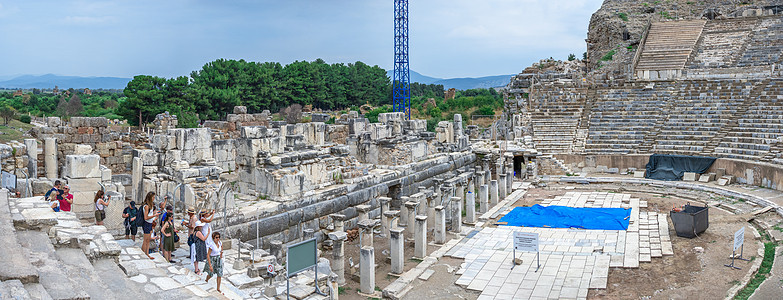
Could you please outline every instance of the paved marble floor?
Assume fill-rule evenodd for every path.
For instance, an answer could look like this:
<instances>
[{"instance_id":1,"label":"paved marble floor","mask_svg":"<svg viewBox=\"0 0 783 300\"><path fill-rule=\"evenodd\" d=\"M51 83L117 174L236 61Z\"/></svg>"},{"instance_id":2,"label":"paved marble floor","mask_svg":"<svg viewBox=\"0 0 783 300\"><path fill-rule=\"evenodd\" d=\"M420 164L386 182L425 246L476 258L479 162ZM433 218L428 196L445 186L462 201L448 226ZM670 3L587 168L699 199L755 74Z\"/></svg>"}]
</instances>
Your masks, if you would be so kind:
<instances>
[{"instance_id":1,"label":"paved marble floor","mask_svg":"<svg viewBox=\"0 0 783 300\"><path fill-rule=\"evenodd\" d=\"M585 299L589 288L606 289L609 267L637 268L640 262L651 262L653 257L673 254L668 229L667 216L641 210L647 204L626 194L591 192L570 192L565 195L543 201L541 205L561 205L575 207L616 207L631 208L630 226L627 231L609 230L592 230L501 226L493 228L485 228L473 233L448 252L446 256L465 259L465 263L457 274L461 276L455 283L471 290L481 291L480 299ZM540 255L538 262L535 253L517 252L516 257L522 259L522 264L513 268L513 251L511 237L514 231L539 233Z\"/></svg>"}]
</instances>

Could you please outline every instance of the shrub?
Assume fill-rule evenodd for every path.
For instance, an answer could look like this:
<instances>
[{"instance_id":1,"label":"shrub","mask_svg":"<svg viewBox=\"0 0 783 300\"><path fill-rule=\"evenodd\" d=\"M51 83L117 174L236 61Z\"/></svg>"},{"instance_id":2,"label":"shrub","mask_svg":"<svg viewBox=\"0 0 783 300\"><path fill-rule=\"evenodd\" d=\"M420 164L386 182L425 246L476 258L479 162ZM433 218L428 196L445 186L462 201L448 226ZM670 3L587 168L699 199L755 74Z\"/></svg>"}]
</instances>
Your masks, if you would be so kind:
<instances>
[{"instance_id":1,"label":"shrub","mask_svg":"<svg viewBox=\"0 0 783 300\"><path fill-rule=\"evenodd\" d=\"M620 19L622 19L622 20L627 22L628 20L627 14L625 13L619 13L617 14Z\"/></svg>"},{"instance_id":2,"label":"shrub","mask_svg":"<svg viewBox=\"0 0 783 300\"><path fill-rule=\"evenodd\" d=\"M494 109L490 106L483 106L473 112L473 115L494 115Z\"/></svg>"},{"instance_id":3,"label":"shrub","mask_svg":"<svg viewBox=\"0 0 783 300\"><path fill-rule=\"evenodd\" d=\"M27 115L21 115L19 118L20 121L24 123L29 124L31 123L31 116Z\"/></svg>"},{"instance_id":4,"label":"shrub","mask_svg":"<svg viewBox=\"0 0 783 300\"><path fill-rule=\"evenodd\" d=\"M613 55L617 52L613 49L606 53L601 59L601 61L608 61L613 59Z\"/></svg>"}]
</instances>

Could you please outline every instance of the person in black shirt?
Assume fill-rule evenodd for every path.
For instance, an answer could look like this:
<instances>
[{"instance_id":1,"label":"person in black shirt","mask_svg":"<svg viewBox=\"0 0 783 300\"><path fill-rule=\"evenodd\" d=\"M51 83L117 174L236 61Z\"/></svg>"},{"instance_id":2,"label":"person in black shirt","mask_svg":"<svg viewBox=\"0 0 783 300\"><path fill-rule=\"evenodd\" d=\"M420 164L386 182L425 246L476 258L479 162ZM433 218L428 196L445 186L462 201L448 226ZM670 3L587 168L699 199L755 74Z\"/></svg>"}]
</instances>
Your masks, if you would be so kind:
<instances>
[{"instance_id":1,"label":"person in black shirt","mask_svg":"<svg viewBox=\"0 0 783 300\"><path fill-rule=\"evenodd\" d=\"M135 205L135 201L131 201L128 207L126 207L123 211L122 217L125 218L124 224L125 226L125 238L128 239L129 237L134 241L138 231L138 227L137 225L136 218L138 210Z\"/></svg>"}]
</instances>

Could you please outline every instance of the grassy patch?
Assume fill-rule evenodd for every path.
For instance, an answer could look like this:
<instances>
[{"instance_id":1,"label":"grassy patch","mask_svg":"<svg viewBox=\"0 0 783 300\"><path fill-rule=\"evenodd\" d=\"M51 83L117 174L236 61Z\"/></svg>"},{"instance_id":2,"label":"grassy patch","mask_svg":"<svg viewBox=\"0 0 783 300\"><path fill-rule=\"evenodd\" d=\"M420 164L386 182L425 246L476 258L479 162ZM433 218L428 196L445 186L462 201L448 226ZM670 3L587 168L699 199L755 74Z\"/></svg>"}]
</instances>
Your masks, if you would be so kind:
<instances>
[{"instance_id":1,"label":"grassy patch","mask_svg":"<svg viewBox=\"0 0 783 300\"><path fill-rule=\"evenodd\" d=\"M423 260L416 258L410 258L409 261L419 263L423 261Z\"/></svg>"},{"instance_id":2,"label":"grassy patch","mask_svg":"<svg viewBox=\"0 0 783 300\"><path fill-rule=\"evenodd\" d=\"M617 16L624 21L628 22L628 17L626 13L618 13Z\"/></svg>"},{"instance_id":3,"label":"grassy patch","mask_svg":"<svg viewBox=\"0 0 783 300\"><path fill-rule=\"evenodd\" d=\"M34 125L24 123L18 120L10 120L8 125L0 125L0 132L3 132L0 136L0 142L7 143L14 140L19 141L24 140L23 134L30 130ZM22 127L23 131L18 130Z\"/></svg>"},{"instance_id":4,"label":"grassy patch","mask_svg":"<svg viewBox=\"0 0 783 300\"><path fill-rule=\"evenodd\" d=\"M338 287L338 295L342 295L346 293L346 289L351 289L348 287Z\"/></svg>"},{"instance_id":5,"label":"grassy patch","mask_svg":"<svg viewBox=\"0 0 783 300\"><path fill-rule=\"evenodd\" d=\"M774 259L775 253L776 244L773 242L766 242L764 245L764 257L760 267L754 276L744 288L738 292L734 299L738 299L743 300L748 299L764 280L768 277L772 267Z\"/></svg>"}]
</instances>

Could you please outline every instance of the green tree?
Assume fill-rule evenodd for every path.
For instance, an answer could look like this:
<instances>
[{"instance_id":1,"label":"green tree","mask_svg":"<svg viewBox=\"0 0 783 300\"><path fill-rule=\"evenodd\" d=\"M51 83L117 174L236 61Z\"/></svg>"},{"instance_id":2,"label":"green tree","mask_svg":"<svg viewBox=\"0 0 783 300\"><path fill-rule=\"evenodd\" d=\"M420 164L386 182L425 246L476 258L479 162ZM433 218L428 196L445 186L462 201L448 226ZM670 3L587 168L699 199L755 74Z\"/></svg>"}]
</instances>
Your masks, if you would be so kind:
<instances>
[{"instance_id":1,"label":"green tree","mask_svg":"<svg viewBox=\"0 0 783 300\"><path fill-rule=\"evenodd\" d=\"M8 125L9 120L13 118L16 114L17 112L18 111L9 105L3 105L1 106L0 107L0 117L2 117L5 125Z\"/></svg>"},{"instance_id":2,"label":"green tree","mask_svg":"<svg viewBox=\"0 0 783 300\"><path fill-rule=\"evenodd\" d=\"M575 54L571 53L572 54L569 54L567 59L568 61L572 61L576 59Z\"/></svg>"}]
</instances>

